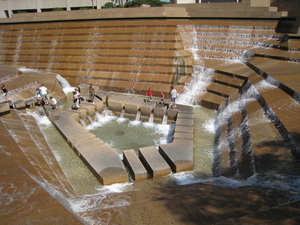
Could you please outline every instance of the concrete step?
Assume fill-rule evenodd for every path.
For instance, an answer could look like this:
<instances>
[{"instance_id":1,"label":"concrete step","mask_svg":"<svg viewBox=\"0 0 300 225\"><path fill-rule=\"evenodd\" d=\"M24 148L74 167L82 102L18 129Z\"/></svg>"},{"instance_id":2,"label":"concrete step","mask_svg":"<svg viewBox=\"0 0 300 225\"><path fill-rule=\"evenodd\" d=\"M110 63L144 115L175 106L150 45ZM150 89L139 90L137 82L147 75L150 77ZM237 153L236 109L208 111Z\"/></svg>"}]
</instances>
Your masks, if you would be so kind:
<instances>
[{"instance_id":1,"label":"concrete step","mask_svg":"<svg viewBox=\"0 0 300 225\"><path fill-rule=\"evenodd\" d=\"M23 115L23 119L19 118L20 119L3 119L3 124L4 122L6 128L14 138L22 150L26 158L33 166L35 171L37 171L39 178L36 179L42 179L41 182L54 185L59 189L60 189L63 194L68 195L71 193L74 193L73 189L62 172L60 167L54 156L43 135L32 117Z\"/></svg>"},{"instance_id":2,"label":"concrete step","mask_svg":"<svg viewBox=\"0 0 300 225\"><path fill-rule=\"evenodd\" d=\"M154 146L148 146L150 147L139 148L139 157L144 166L148 172L149 176L152 177L156 177L163 176L167 175L171 173L171 171L170 167L158 151Z\"/></svg>"}]
</instances>

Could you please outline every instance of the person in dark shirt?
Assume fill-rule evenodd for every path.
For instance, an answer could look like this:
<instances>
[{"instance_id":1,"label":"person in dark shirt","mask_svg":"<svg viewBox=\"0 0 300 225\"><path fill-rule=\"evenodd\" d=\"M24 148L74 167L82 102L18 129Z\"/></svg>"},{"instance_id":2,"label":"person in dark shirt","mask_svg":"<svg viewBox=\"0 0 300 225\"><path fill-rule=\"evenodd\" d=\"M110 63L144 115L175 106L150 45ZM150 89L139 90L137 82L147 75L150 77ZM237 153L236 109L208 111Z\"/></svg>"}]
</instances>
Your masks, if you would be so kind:
<instances>
[{"instance_id":1,"label":"person in dark shirt","mask_svg":"<svg viewBox=\"0 0 300 225\"><path fill-rule=\"evenodd\" d=\"M5 87L3 83L1 86L2 93L3 91L4 94L4 98L6 103L8 100L8 91Z\"/></svg>"}]
</instances>

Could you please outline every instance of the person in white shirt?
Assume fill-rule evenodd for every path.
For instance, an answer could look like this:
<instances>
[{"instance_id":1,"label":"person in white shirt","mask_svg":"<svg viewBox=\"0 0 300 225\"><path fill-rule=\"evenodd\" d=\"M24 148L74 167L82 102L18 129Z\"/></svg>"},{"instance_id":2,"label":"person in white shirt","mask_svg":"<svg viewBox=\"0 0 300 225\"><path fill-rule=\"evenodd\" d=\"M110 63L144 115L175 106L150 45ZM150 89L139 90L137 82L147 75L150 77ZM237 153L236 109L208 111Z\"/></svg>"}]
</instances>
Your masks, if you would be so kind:
<instances>
[{"instance_id":1,"label":"person in white shirt","mask_svg":"<svg viewBox=\"0 0 300 225\"><path fill-rule=\"evenodd\" d=\"M171 89L171 107L176 108L176 103L177 93L176 89L172 86L171 87L172 91Z\"/></svg>"},{"instance_id":2,"label":"person in white shirt","mask_svg":"<svg viewBox=\"0 0 300 225\"><path fill-rule=\"evenodd\" d=\"M57 110L57 100L53 97L51 95L50 99L50 103L52 107L53 110Z\"/></svg>"},{"instance_id":3,"label":"person in white shirt","mask_svg":"<svg viewBox=\"0 0 300 225\"><path fill-rule=\"evenodd\" d=\"M48 93L48 89L42 84L40 88L39 87L41 97L42 97L43 102L44 100L45 105L48 105L49 104Z\"/></svg>"}]
</instances>

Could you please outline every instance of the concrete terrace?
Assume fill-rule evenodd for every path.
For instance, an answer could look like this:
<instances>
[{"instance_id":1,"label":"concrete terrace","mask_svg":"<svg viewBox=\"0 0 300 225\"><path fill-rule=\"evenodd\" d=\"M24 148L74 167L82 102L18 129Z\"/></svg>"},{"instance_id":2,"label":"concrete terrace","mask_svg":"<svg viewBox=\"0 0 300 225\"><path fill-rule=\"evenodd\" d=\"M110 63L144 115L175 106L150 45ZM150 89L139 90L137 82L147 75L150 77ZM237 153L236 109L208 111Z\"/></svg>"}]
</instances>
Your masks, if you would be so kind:
<instances>
[{"instance_id":1,"label":"concrete terrace","mask_svg":"<svg viewBox=\"0 0 300 225\"><path fill-rule=\"evenodd\" d=\"M299 178L300 132L299 75L300 67L299 40L294 32L297 27L297 18L289 15L289 6L282 11L269 1L246 0L241 3L226 3L183 5L168 5L161 8L113 9L77 12L56 12L15 15L8 19L1 19L0 81L9 91L9 102L0 102L1 150L1 177L3 206L0 213L2 224L24 224L24 221L35 224L200 224L296 223L300 217L298 188L278 188L260 186L260 181L277 180L277 174L284 183L297 182ZM174 187L158 188L132 192L90 196L77 196L64 174L33 117L23 113L30 108L33 112L42 108L35 105L35 89L43 83L59 101L60 109L54 112L49 106L44 109L51 121L72 148L104 185L122 182L156 179L170 174L193 169L196 141L201 138L195 132L195 116L192 106L179 105L175 110L154 102L145 102L138 94L144 95L150 86L157 99L163 90L168 100L170 87L174 85L179 93L183 93L195 73L203 73L205 84L198 95L193 97L193 103L216 112L215 125L216 131L213 146L213 178L199 183ZM105 108L134 115L139 111L144 118L152 114L159 121L165 116L176 124L172 143L161 145L157 149L152 146L139 149L138 155L131 148L123 152L123 161L113 149L82 126L81 122L89 123L96 113L101 113ZM73 110L67 105L67 98L55 74L60 74L73 86L80 85L84 94L89 83L93 83L103 100L96 99L94 104L83 102L78 112ZM257 179L257 184L231 187L218 185L218 179L226 178L237 181ZM73 207L75 203L83 202L87 209ZM23 66L37 70L21 71L15 69ZM188 50L197 42L194 52Z\"/></svg>"}]
</instances>

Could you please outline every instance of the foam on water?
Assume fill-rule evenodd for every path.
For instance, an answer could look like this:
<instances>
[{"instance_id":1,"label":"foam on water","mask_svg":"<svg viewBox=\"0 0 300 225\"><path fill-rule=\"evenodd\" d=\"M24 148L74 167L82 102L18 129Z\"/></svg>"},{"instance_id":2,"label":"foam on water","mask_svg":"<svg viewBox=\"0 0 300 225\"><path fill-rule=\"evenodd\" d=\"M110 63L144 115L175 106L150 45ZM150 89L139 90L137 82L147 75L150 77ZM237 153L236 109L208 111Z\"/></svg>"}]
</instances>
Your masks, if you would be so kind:
<instances>
[{"instance_id":1,"label":"foam on water","mask_svg":"<svg viewBox=\"0 0 300 225\"><path fill-rule=\"evenodd\" d=\"M215 126L214 124L215 120L213 119L209 119L211 120L207 120L202 126L207 132L211 133L215 133Z\"/></svg>"},{"instance_id":2,"label":"foam on water","mask_svg":"<svg viewBox=\"0 0 300 225\"><path fill-rule=\"evenodd\" d=\"M33 116L36 121L38 125L44 126L48 126L52 125L51 121L49 119L46 115L43 115L37 112L26 111L28 112L26 113L32 116Z\"/></svg>"}]
</instances>

